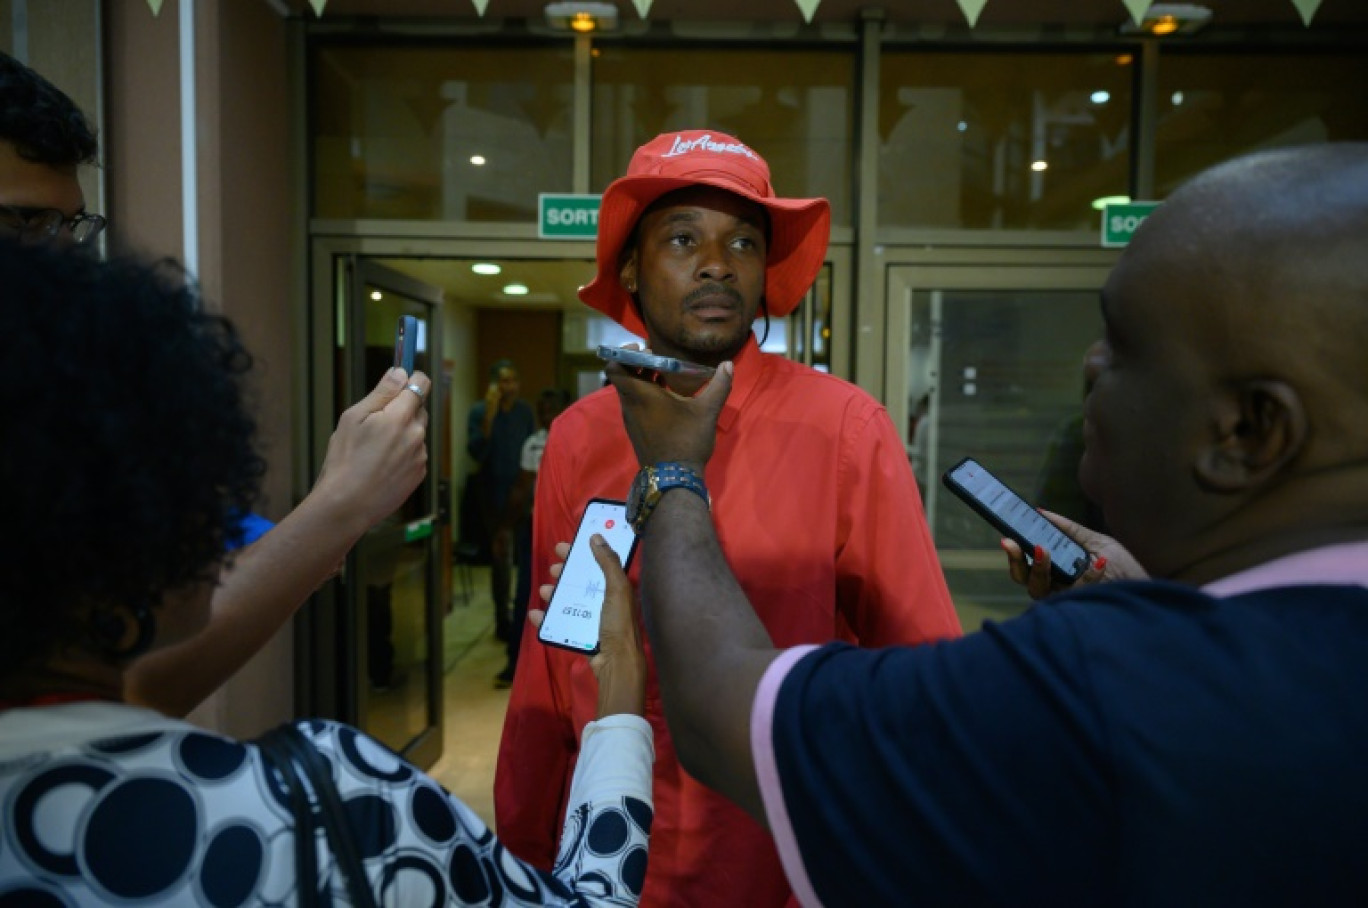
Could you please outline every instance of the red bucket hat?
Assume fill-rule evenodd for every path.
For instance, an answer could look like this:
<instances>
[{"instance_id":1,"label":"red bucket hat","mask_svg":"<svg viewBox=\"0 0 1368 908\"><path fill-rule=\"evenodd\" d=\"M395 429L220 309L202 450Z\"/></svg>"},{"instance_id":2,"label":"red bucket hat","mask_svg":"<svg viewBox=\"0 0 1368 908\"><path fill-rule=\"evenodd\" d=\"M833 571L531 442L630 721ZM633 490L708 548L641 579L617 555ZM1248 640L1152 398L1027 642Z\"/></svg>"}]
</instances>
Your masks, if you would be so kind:
<instances>
[{"instance_id":1,"label":"red bucket hat","mask_svg":"<svg viewBox=\"0 0 1368 908\"><path fill-rule=\"evenodd\" d=\"M715 131L687 130L662 134L636 150L625 175L612 183L601 198L596 249L597 275L577 292L582 301L644 339L647 330L630 296L619 281L619 259L624 246L645 210L658 198L674 190L702 184L722 189L765 207L770 220L765 299L769 313L783 318L795 310L823 266L830 233L830 211L827 199L785 199L774 196L768 165L759 155L733 137Z\"/></svg>"}]
</instances>

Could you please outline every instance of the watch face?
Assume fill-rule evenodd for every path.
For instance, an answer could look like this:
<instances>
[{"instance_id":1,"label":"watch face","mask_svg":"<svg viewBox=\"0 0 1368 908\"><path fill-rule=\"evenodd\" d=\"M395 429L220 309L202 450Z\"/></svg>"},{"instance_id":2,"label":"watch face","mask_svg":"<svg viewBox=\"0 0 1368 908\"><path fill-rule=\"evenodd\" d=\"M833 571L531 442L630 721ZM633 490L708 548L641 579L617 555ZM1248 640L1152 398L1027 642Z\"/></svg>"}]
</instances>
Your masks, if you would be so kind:
<instances>
[{"instance_id":1,"label":"watch face","mask_svg":"<svg viewBox=\"0 0 1368 908\"><path fill-rule=\"evenodd\" d=\"M642 512L646 492L651 480L651 468L647 467L640 470L635 477L631 486L627 500L626 516L629 523L638 528L643 516Z\"/></svg>"}]
</instances>

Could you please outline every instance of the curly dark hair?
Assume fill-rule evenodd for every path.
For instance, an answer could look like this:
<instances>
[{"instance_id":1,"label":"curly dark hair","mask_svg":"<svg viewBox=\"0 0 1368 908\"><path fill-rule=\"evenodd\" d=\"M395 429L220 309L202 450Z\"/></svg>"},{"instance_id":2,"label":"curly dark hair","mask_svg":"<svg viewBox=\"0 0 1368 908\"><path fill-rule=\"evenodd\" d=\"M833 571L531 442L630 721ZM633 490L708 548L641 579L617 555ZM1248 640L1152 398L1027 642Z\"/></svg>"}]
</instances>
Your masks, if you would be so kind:
<instances>
[{"instance_id":1,"label":"curly dark hair","mask_svg":"<svg viewBox=\"0 0 1368 908\"><path fill-rule=\"evenodd\" d=\"M83 113L70 98L39 74L8 55L0 52L0 139L13 143L19 155L26 160L54 166L73 166L94 162L98 149L97 137Z\"/></svg>"},{"instance_id":2,"label":"curly dark hair","mask_svg":"<svg viewBox=\"0 0 1368 908\"><path fill-rule=\"evenodd\" d=\"M250 511L266 467L256 448L256 424L249 410L246 377L253 362L228 319L203 312L197 291L175 264L122 259L106 263L90 256L0 242L0 406L4 428L0 456L0 678L37 663L64 646L83 643L91 633L86 615L99 608L157 606L166 591L216 577L236 515Z\"/></svg>"}]
</instances>

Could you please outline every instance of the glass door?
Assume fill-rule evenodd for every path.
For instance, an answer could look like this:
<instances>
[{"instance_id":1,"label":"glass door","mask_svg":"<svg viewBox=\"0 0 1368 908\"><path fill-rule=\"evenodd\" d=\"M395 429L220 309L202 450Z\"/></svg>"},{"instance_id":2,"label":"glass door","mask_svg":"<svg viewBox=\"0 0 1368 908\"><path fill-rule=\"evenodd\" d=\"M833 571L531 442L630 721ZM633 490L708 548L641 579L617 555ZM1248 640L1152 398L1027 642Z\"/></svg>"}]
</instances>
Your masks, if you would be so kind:
<instances>
[{"instance_id":1,"label":"glass door","mask_svg":"<svg viewBox=\"0 0 1368 908\"><path fill-rule=\"evenodd\" d=\"M445 393L436 366L442 362L439 341L441 290L358 256L345 256L339 263L339 315L345 323L334 349L335 374L344 386L336 399L351 402L364 396L393 364L396 323L401 315L415 316L418 326L416 368L434 379L428 402L429 474L406 501L358 542L347 562L344 601L347 618L342 631L351 654L349 683L355 708L354 723L418 765L429 766L440 754L442 735L442 619L449 601L440 552L449 527L440 506L439 450L445 433Z\"/></svg>"},{"instance_id":2,"label":"glass door","mask_svg":"<svg viewBox=\"0 0 1368 908\"><path fill-rule=\"evenodd\" d=\"M1109 266L1079 265L985 268L895 266L888 268L889 318L887 397L889 410L904 437L948 584L966 630L976 629L984 619L1009 617L1027 606L1027 596L1008 576L995 530L942 487L939 476L965 456L973 456L1034 504L1042 504L1049 484L1076 484L1076 461L1081 451L1081 408L1084 392L1082 361L1088 346L1102 335L1098 295Z\"/></svg>"}]
</instances>

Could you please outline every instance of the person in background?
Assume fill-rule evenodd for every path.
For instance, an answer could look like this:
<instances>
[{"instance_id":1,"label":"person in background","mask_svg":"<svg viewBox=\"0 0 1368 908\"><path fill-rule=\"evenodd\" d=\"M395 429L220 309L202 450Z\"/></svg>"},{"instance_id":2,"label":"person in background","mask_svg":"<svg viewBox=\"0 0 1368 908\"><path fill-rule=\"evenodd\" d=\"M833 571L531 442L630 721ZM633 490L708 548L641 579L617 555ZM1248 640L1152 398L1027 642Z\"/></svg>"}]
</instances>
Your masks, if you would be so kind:
<instances>
[{"instance_id":1,"label":"person in background","mask_svg":"<svg viewBox=\"0 0 1368 908\"><path fill-rule=\"evenodd\" d=\"M1368 143L1333 143L1257 153L1219 165L1178 188L1137 230L1100 294L1106 334L1097 379L1085 403L1083 486L1105 512L1117 539L1075 532L1092 551L1121 543L1131 554L1109 559L1104 581L1048 599L1016 618L937 645L861 650L842 643L794 647L766 630L724 557L725 526L694 493L671 489L658 501L640 542L642 613L674 743L685 771L740 805L773 833L799 900L811 905L1357 906L1368 891L1362 844L1368 836L1368 516L1368 284ZM639 463L677 461L701 467L722 452L717 420L741 388L726 364L710 386L689 400L609 366ZM610 554L596 549L610 598L631 596L628 582ZM1036 584L1049 577L1048 555L1029 569ZM1017 548L1011 566L1021 580L1027 568Z\"/></svg>"},{"instance_id":2,"label":"person in background","mask_svg":"<svg viewBox=\"0 0 1368 908\"><path fill-rule=\"evenodd\" d=\"M504 516L494 542L496 558L501 547L506 549L509 539L513 539L517 572L511 627L507 643L508 662L495 678L495 689L504 689L510 686L515 672L532 589L531 545L532 531L531 512L537 475L552 421L572 402L571 394L559 388L547 388L540 393L537 403L537 418L540 428L524 441L520 457L521 473L510 494Z\"/></svg>"},{"instance_id":3,"label":"person in background","mask_svg":"<svg viewBox=\"0 0 1368 908\"><path fill-rule=\"evenodd\" d=\"M370 395L343 414L329 443L322 472L306 498L276 526L249 512L231 513L224 545L231 548L250 542L224 570L213 590L211 618L203 633L141 659L125 673L127 698L173 715L185 715L230 678L292 617L296 609L335 572L362 533L402 504L423 475L427 456L422 437L427 418L425 409L414 413L414 426L372 417L403 392L409 378L396 369L384 377ZM106 224L104 216L87 212L77 170L94 162L99 143L82 113L67 96L36 72L0 52L0 237L28 245L41 244L72 251L88 249Z\"/></svg>"},{"instance_id":4,"label":"person in background","mask_svg":"<svg viewBox=\"0 0 1368 908\"><path fill-rule=\"evenodd\" d=\"M535 417L531 406L519 397L520 383L518 371L511 360L501 359L491 365L485 398L472 406L467 419L467 451L478 464L478 469L467 481L475 483L484 540L492 554L491 581L496 638L506 642L510 636L511 617L509 605L511 577L509 554L506 547L495 553L493 544L511 492L520 475L520 457L523 443L536 429Z\"/></svg>"},{"instance_id":5,"label":"person in background","mask_svg":"<svg viewBox=\"0 0 1368 908\"><path fill-rule=\"evenodd\" d=\"M557 419L540 466L533 517L533 580L545 582L556 543L572 538L589 498L635 499L634 516L642 521L662 488L680 486L713 506L725 553L770 633L787 645L844 640L871 647L955 637L960 632L901 439L884 408L868 394L843 380L762 351L752 328L758 316L785 318L799 306L825 261L831 219L827 200L777 197L764 158L739 140L715 131L688 130L660 135L635 151L626 175L607 187L600 206L596 276L580 292L581 300L648 342L653 351L710 366L734 359L737 389L720 421L718 455L705 472L661 460L639 475L616 393L603 388L577 401ZM656 818L644 904L761 908L786 905L792 896L772 838L752 818L681 771L652 680L648 690L648 716L656 729ZM507 848L543 867L552 861L569 775L581 746L575 732L593 708L592 682L575 654L542 645L525 632L501 741L495 787L496 824ZM671 376L670 388L686 395L698 389L702 378Z\"/></svg>"},{"instance_id":6,"label":"person in background","mask_svg":"<svg viewBox=\"0 0 1368 908\"><path fill-rule=\"evenodd\" d=\"M1083 414L1080 406L1079 412L1065 420L1056 430L1050 441L1037 482L1033 504L1101 532L1107 531L1101 510L1082 490L1077 472L1084 453ZM1082 364L1084 400L1089 394L1105 363L1105 342L1099 340L1091 344L1085 352Z\"/></svg>"},{"instance_id":7,"label":"person in background","mask_svg":"<svg viewBox=\"0 0 1368 908\"><path fill-rule=\"evenodd\" d=\"M250 550L225 554L229 514L250 512L263 473L246 386L252 360L230 322L206 311L180 271L123 259L109 263L0 241L0 404L15 442L0 449L0 729L0 905L297 904L302 884L322 888L319 904L351 904L328 838L319 851L317 878L302 882L295 876L293 818L282 782L256 743L228 738L127 702L125 674L140 654L203 634L226 558L247 558ZM600 678L595 720L582 731L586 747L573 781L562 849L552 873L512 859L474 813L422 772L355 728L329 721L294 722L324 760L343 801L344 827L362 856L366 884L379 905L634 906L643 881L651 816L651 732L643 717L645 661L629 603L617 600L605 613L601 652L585 666ZM415 372L405 389L368 415L421 444L428 377Z\"/></svg>"}]
</instances>

